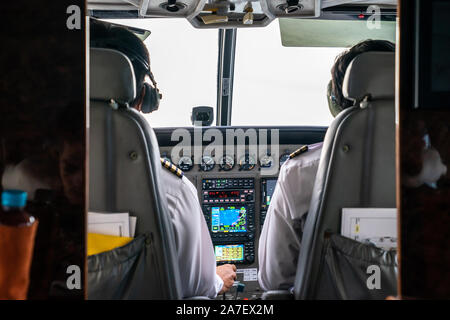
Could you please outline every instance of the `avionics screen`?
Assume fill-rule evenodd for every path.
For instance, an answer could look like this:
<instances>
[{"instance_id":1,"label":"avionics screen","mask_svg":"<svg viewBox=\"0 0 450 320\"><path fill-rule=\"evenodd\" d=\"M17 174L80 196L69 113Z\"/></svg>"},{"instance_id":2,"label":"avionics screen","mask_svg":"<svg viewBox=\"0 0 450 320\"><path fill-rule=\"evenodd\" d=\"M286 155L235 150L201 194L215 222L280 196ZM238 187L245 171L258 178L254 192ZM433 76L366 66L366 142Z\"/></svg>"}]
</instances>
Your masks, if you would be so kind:
<instances>
[{"instance_id":1,"label":"avionics screen","mask_svg":"<svg viewBox=\"0 0 450 320\"><path fill-rule=\"evenodd\" d=\"M215 245L215 252L216 260L217 262L228 261L244 261L244 245L240 244L235 244L237 245Z\"/></svg>"},{"instance_id":2,"label":"avionics screen","mask_svg":"<svg viewBox=\"0 0 450 320\"><path fill-rule=\"evenodd\" d=\"M240 196L240 192L238 191L209 191L208 194L209 198L212 199L220 199L233 198L237 198Z\"/></svg>"},{"instance_id":3,"label":"avionics screen","mask_svg":"<svg viewBox=\"0 0 450 320\"><path fill-rule=\"evenodd\" d=\"M224 233L231 232L247 232L247 210L245 206L222 206L218 207L211 207L211 231L214 233L222 232Z\"/></svg>"},{"instance_id":4,"label":"avionics screen","mask_svg":"<svg viewBox=\"0 0 450 320\"><path fill-rule=\"evenodd\" d=\"M262 194L262 206L267 208L270 204L276 185L277 181L277 178L269 178L271 179L266 179L263 181Z\"/></svg>"}]
</instances>

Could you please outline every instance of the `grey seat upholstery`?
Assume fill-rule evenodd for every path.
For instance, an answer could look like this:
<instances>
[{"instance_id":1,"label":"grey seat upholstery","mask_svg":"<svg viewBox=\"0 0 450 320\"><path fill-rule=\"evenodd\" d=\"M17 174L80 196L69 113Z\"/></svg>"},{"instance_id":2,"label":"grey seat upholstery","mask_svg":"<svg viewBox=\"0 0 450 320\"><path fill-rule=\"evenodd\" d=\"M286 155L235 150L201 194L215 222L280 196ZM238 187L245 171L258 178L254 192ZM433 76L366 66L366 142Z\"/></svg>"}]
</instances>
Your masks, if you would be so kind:
<instances>
[{"instance_id":1,"label":"grey seat upholstery","mask_svg":"<svg viewBox=\"0 0 450 320\"><path fill-rule=\"evenodd\" d=\"M102 212L127 212L137 217L136 238L131 244L113 251L88 257L88 299L180 299L179 276L172 225L168 217L166 198L160 187L161 183L160 173L161 167L158 145L155 135L148 123L138 112L125 106L136 97L135 79L132 64L126 56L115 50L92 48L90 52L90 71L89 190L89 211Z\"/></svg>"},{"instance_id":2,"label":"grey seat upholstery","mask_svg":"<svg viewBox=\"0 0 450 320\"><path fill-rule=\"evenodd\" d=\"M323 272L324 242L329 240L331 235L340 234L341 216L341 208L367 207L396 208L395 155L395 54L383 52L367 52L356 57L349 66L346 72L343 87L344 96L356 102L355 107L344 110L334 120L326 134L311 202L304 229L294 290L295 299L308 299L335 298L327 294L323 281L319 279ZM370 97L368 102L359 103L365 97ZM363 295L359 298L367 298Z\"/></svg>"}]
</instances>

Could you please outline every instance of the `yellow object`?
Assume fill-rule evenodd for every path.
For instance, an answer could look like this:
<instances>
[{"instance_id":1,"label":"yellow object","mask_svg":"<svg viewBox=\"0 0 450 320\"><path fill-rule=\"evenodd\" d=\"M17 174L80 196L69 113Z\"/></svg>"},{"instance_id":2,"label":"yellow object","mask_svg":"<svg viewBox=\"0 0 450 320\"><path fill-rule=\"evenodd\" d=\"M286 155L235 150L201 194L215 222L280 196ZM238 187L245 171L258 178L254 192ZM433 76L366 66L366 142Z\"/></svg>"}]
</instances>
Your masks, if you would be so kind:
<instances>
[{"instance_id":1,"label":"yellow object","mask_svg":"<svg viewBox=\"0 0 450 320\"><path fill-rule=\"evenodd\" d=\"M253 21L254 17L252 11L250 11L246 13L243 18L243 23L244 25L248 25L253 24Z\"/></svg>"},{"instance_id":2,"label":"yellow object","mask_svg":"<svg viewBox=\"0 0 450 320\"><path fill-rule=\"evenodd\" d=\"M98 234L92 233L88 233L88 256L93 255L112 250L119 247L123 246L129 243L133 238Z\"/></svg>"},{"instance_id":3,"label":"yellow object","mask_svg":"<svg viewBox=\"0 0 450 320\"><path fill-rule=\"evenodd\" d=\"M204 9L203 7L202 11L217 12L218 10L218 8L213 6L214 5L206 4L205 3Z\"/></svg>"},{"instance_id":4,"label":"yellow object","mask_svg":"<svg viewBox=\"0 0 450 320\"><path fill-rule=\"evenodd\" d=\"M163 167L167 169L176 175L180 178L182 178L184 174L181 169L180 169L173 164L169 161L165 159L161 158L160 159L161 163Z\"/></svg>"},{"instance_id":5,"label":"yellow object","mask_svg":"<svg viewBox=\"0 0 450 320\"><path fill-rule=\"evenodd\" d=\"M292 153L291 153L289 158L291 159L294 158L299 155L308 151L308 147L309 146L305 145L303 146Z\"/></svg>"},{"instance_id":6,"label":"yellow object","mask_svg":"<svg viewBox=\"0 0 450 320\"><path fill-rule=\"evenodd\" d=\"M210 15L202 16L199 17L203 20L204 24L205 24L224 23L229 21L227 16L220 16L213 14Z\"/></svg>"}]
</instances>

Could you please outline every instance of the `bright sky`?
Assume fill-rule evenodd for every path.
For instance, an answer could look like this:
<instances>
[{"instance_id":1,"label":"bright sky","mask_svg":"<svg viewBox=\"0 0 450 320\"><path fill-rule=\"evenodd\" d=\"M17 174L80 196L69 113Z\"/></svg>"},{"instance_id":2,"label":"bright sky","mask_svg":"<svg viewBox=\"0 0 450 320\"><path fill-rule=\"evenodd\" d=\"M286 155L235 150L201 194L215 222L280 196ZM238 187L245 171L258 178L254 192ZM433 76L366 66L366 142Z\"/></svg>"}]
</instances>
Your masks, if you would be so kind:
<instances>
[{"instance_id":1,"label":"bright sky","mask_svg":"<svg viewBox=\"0 0 450 320\"><path fill-rule=\"evenodd\" d=\"M329 125L332 120L326 101L326 88L330 77L330 70L335 58L344 49L338 48L291 48L282 46L278 19L265 28L238 29L237 35L234 89L233 96L232 125ZM186 19L136 19L114 21L118 23L148 29L152 32L145 42L149 50L152 70L163 96L159 110L146 116L153 127L178 127L191 125L190 117L192 108L196 106L211 106L216 108L218 37L218 29L195 29Z\"/></svg>"}]
</instances>

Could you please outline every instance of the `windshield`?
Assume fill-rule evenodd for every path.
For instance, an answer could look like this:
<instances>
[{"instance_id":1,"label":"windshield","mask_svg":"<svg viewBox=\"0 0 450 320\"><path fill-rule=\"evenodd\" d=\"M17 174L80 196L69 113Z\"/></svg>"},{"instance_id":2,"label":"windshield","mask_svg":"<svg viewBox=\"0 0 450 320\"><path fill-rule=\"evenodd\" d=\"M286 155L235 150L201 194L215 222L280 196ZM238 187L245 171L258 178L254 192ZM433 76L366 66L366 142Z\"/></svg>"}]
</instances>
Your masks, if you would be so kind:
<instances>
[{"instance_id":1,"label":"windshield","mask_svg":"<svg viewBox=\"0 0 450 320\"><path fill-rule=\"evenodd\" d=\"M158 110L145 116L152 127L172 127L191 126L191 111L194 106L209 106L215 109L217 101L217 70L218 48L218 31L211 29L196 29L185 19L175 19L163 18L161 19L126 19L104 20L124 25L150 30L151 33L144 42L150 54L151 68L163 97Z\"/></svg>"},{"instance_id":2,"label":"windshield","mask_svg":"<svg viewBox=\"0 0 450 320\"><path fill-rule=\"evenodd\" d=\"M275 21L267 27L258 29L239 29L237 35L234 80L234 86L232 116L232 125L297 125L328 126L333 119L328 108L326 93L327 85L331 78L330 71L336 56L344 50L343 48L317 48L283 47L281 42L279 22Z\"/></svg>"},{"instance_id":3,"label":"windshield","mask_svg":"<svg viewBox=\"0 0 450 320\"><path fill-rule=\"evenodd\" d=\"M263 28L237 29L231 125L241 126L276 125L280 126L289 125L328 126L333 118L327 109L326 88L331 77L330 70L335 58L344 48L316 48L286 47L282 46L278 20ZM150 53L152 71L163 96L158 110L145 116L153 127L173 127L192 126L191 117L192 107L209 106L214 108L214 119L216 119L218 58L219 50L219 37L217 29L196 29L185 19L157 18L159 19L119 19L107 21L150 30L152 34L144 41Z\"/></svg>"}]
</instances>

